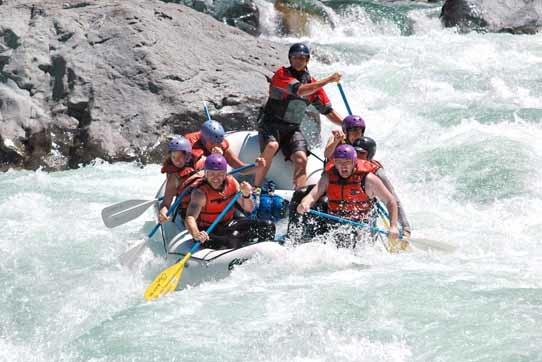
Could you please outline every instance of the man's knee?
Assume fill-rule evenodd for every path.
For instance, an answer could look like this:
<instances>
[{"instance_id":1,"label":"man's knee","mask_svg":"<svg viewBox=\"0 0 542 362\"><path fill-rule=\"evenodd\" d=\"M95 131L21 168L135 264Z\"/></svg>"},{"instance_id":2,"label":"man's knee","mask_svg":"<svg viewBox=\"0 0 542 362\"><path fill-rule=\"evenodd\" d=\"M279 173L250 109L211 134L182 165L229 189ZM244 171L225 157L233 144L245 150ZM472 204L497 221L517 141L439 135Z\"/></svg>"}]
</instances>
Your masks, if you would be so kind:
<instances>
[{"instance_id":1,"label":"man's knee","mask_svg":"<svg viewBox=\"0 0 542 362\"><path fill-rule=\"evenodd\" d=\"M278 151L279 147L279 143L276 141L271 141L267 143L265 147L264 152L272 152L272 154L276 153Z\"/></svg>"},{"instance_id":2,"label":"man's knee","mask_svg":"<svg viewBox=\"0 0 542 362\"><path fill-rule=\"evenodd\" d=\"M292 156L292 161L293 161L295 165L299 166L304 167L307 165L307 156L305 152L301 151L296 151Z\"/></svg>"}]
</instances>

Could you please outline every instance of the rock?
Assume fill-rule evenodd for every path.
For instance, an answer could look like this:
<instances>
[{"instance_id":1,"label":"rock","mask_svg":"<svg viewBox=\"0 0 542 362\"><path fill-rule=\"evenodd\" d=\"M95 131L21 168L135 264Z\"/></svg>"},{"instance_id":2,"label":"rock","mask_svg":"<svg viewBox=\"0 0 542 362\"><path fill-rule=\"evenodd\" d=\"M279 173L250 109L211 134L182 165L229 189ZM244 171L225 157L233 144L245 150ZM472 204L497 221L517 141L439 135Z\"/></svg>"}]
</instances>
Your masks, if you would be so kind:
<instances>
[{"instance_id":1,"label":"rock","mask_svg":"<svg viewBox=\"0 0 542 362\"><path fill-rule=\"evenodd\" d=\"M471 30L495 32L504 32L516 34L533 34L541 30L542 24L542 1L538 0L447 0L443 6L441 13L441 19L445 27L452 27L456 26L463 32L467 32Z\"/></svg>"},{"instance_id":2,"label":"rock","mask_svg":"<svg viewBox=\"0 0 542 362\"><path fill-rule=\"evenodd\" d=\"M209 14L214 17L214 18L227 24L238 28L252 35L257 35L260 33L259 28L259 10L254 1L252 0L167 0L161 0L165 2L172 2L182 4L192 8L197 11Z\"/></svg>"},{"instance_id":3,"label":"rock","mask_svg":"<svg viewBox=\"0 0 542 362\"><path fill-rule=\"evenodd\" d=\"M232 26L234 26L252 35L259 35L259 9L253 1L246 0L238 3L234 2L222 12L217 14L217 18L222 18L224 22Z\"/></svg>"},{"instance_id":4,"label":"rock","mask_svg":"<svg viewBox=\"0 0 542 362\"><path fill-rule=\"evenodd\" d=\"M333 21L333 11L331 10L318 0L310 0L302 2L298 2L297 0L277 0L274 4L275 8L281 17L281 25L280 23L281 32L285 34L292 34L299 37L303 36L310 35L310 24L315 21L330 24L332 28L336 27Z\"/></svg>"},{"instance_id":5,"label":"rock","mask_svg":"<svg viewBox=\"0 0 542 362\"><path fill-rule=\"evenodd\" d=\"M287 62L287 47L254 37L182 5L152 1L114 2L99 0L93 2L75 1L65 2L38 1L30 5L16 5L9 2L0 6L0 89L0 169L12 167L62 169L88 163L97 158L112 161L160 162L168 135L196 130L205 118L202 102L207 100L212 117L222 122L227 130L254 129L259 107L266 101L268 85L264 75L270 75L281 64Z\"/></svg>"}]
</instances>

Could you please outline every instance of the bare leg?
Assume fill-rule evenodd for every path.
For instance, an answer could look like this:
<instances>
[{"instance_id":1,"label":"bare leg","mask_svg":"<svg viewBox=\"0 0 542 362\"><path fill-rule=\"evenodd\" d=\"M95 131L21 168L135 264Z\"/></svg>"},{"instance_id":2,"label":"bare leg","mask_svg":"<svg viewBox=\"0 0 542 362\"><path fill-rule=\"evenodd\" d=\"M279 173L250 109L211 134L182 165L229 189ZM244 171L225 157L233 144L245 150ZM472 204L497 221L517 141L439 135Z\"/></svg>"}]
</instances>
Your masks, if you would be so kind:
<instances>
[{"instance_id":1,"label":"bare leg","mask_svg":"<svg viewBox=\"0 0 542 362\"><path fill-rule=\"evenodd\" d=\"M294 178L293 182L296 190L306 185L307 177L307 169L306 171L307 163L307 154L303 151L297 151L290 157L294 164L294 173L293 178Z\"/></svg>"},{"instance_id":2,"label":"bare leg","mask_svg":"<svg viewBox=\"0 0 542 362\"><path fill-rule=\"evenodd\" d=\"M264 168L260 168L256 169L254 187L260 187L263 181L266 176L268 171L271 166L272 161L275 154L279 150L279 145L277 141L272 141L267 143L261 155L261 157L265 159L266 165Z\"/></svg>"}]
</instances>

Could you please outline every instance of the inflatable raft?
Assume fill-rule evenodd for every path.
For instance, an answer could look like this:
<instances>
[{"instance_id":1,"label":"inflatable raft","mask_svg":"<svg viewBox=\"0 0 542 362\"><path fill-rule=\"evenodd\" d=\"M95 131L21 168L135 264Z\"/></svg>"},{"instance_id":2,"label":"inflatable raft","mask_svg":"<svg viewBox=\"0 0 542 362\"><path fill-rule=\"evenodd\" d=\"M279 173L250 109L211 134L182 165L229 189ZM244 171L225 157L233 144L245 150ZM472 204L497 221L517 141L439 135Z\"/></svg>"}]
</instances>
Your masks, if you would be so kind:
<instances>
[{"instance_id":1,"label":"inflatable raft","mask_svg":"<svg viewBox=\"0 0 542 362\"><path fill-rule=\"evenodd\" d=\"M216 250L203 248L193 254L186 264L178 289L182 289L188 285L196 285L204 281L223 278L229 274L234 267L257 255L273 258L283 253L285 249L276 241L264 241L236 249L230 249ZM162 225L162 240L163 246L160 252L166 259L168 266L176 262L190 250L194 242L188 232L184 228L183 221L178 214L172 221ZM272 180L276 186L276 194L282 198L289 201L293 192L293 164L289 161L285 161L280 150L275 157L268 173L267 180ZM226 133L226 138L230 144L231 149L238 155L241 160L247 163L253 162L260 154L257 131L242 131ZM323 164L318 158L311 156L308 160L308 183L316 183L322 172ZM157 198L164 194L164 184L157 193ZM155 208L156 217L158 218L158 209L157 204Z\"/></svg>"}]
</instances>

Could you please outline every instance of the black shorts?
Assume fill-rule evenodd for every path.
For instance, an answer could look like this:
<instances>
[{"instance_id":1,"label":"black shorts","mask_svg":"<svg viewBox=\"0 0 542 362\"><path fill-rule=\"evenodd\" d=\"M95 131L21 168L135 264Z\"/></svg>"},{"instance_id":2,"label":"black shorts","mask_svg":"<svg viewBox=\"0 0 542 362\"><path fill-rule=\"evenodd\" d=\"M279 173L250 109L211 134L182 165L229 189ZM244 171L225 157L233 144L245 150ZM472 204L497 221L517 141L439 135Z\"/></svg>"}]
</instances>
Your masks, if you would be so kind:
<instances>
[{"instance_id":1,"label":"black shorts","mask_svg":"<svg viewBox=\"0 0 542 362\"><path fill-rule=\"evenodd\" d=\"M286 160L289 160L292 154L298 151L303 151L308 156L308 148L306 140L298 125L289 125L282 123L279 121L271 121L264 119L259 125L258 131L261 151L262 151L268 143L274 141L279 143L279 149L281 149L284 155Z\"/></svg>"},{"instance_id":2,"label":"black shorts","mask_svg":"<svg viewBox=\"0 0 542 362\"><path fill-rule=\"evenodd\" d=\"M235 219L225 224L219 224L215 230L209 235L210 240L204 244L206 248L218 249L231 248L236 249L246 245L258 242L274 240L276 231L274 223L268 220L258 220L246 218L239 219Z\"/></svg>"}]
</instances>

